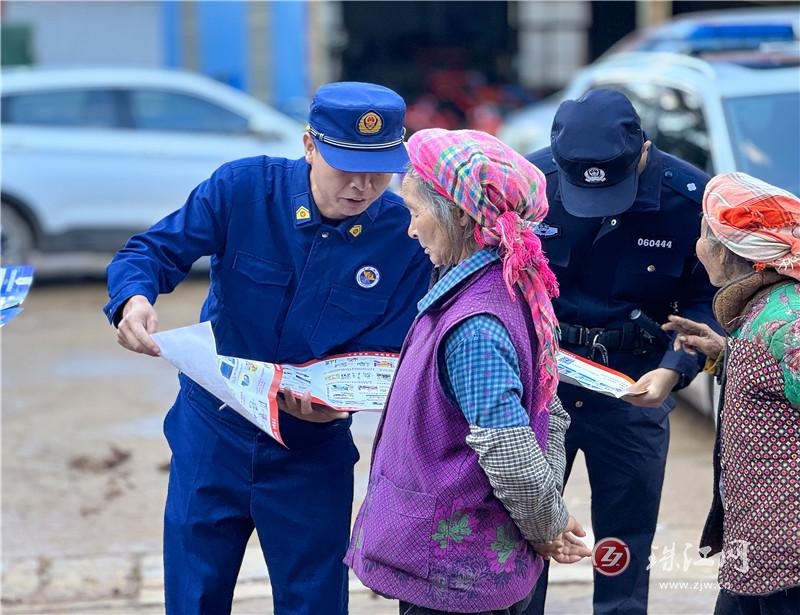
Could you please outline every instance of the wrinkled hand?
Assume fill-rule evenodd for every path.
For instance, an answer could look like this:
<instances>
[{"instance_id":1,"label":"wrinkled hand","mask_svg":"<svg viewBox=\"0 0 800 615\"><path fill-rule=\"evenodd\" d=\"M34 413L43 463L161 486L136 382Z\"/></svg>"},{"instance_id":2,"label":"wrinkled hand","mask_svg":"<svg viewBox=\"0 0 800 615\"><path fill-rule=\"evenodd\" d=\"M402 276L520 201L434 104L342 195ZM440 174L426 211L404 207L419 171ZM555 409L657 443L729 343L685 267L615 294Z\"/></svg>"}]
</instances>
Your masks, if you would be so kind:
<instances>
[{"instance_id":1,"label":"wrinkled hand","mask_svg":"<svg viewBox=\"0 0 800 615\"><path fill-rule=\"evenodd\" d=\"M552 559L563 564L568 564L578 562L582 558L591 556L591 550L577 537L586 537L586 532L574 517L570 516L568 522L567 526L562 534L554 540L544 543L534 544L534 550L547 560Z\"/></svg>"},{"instance_id":2,"label":"wrinkled hand","mask_svg":"<svg viewBox=\"0 0 800 615\"><path fill-rule=\"evenodd\" d=\"M318 423L326 423L345 418L347 417L347 413L338 411L325 405L312 403L310 391L305 391L300 399L295 396L291 389L287 388L282 388L277 398L279 409L284 411L301 420Z\"/></svg>"},{"instance_id":3,"label":"wrinkled hand","mask_svg":"<svg viewBox=\"0 0 800 615\"><path fill-rule=\"evenodd\" d=\"M123 309L123 313L117 329L117 342L125 348L134 352L155 356L160 356L160 349L150 335L158 330L158 317L156 311L147 298L141 295L135 295L128 300Z\"/></svg>"},{"instance_id":4,"label":"wrinkled hand","mask_svg":"<svg viewBox=\"0 0 800 615\"><path fill-rule=\"evenodd\" d=\"M693 355L699 352L707 356L712 361L716 361L724 347L724 338L706 324L693 321L689 319L674 315L670 315L667 322L662 325L663 330L677 333L673 345L674 350L681 350Z\"/></svg>"},{"instance_id":5,"label":"wrinkled hand","mask_svg":"<svg viewBox=\"0 0 800 615\"><path fill-rule=\"evenodd\" d=\"M676 371L665 368L658 368L644 374L637 382L630 387L630 394L622 397L622 400L636 406L654 408L660 407L679 380L679 375Z\"/></svg>"}]
</instances>

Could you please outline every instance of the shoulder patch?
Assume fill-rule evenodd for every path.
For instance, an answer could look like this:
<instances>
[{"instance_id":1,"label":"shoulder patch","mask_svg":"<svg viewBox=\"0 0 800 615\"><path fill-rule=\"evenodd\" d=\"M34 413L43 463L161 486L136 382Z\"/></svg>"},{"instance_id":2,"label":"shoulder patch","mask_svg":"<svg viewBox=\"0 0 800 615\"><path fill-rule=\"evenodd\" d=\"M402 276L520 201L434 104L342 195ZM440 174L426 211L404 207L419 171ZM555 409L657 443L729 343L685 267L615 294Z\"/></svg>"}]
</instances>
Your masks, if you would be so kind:
<instances>
[{"instance_id":1,"label":"shoulder patch","mask_svg":"<svg viewBox=\"0 0 800 615\"><path fill-rule=\"evenodd\" d=\"M709 178L704 173L674 166L666 166L665 164L662 175L662 181L666 185L683 196L698 204L702 204L702 200L705 188Z\"/></svg>"},{"instance_id":2,"label":"shoulder patch","mask_svg":"<svg viewBox=\"0 0 800 615\"><path fill-rule=\"evenodd\" d=\"M700 169L681 159L664 152L659 151L663 161L662 174L663 184L668 186L676 192L696 203L701 204L706 184L710 180L710 176Z\"/></svg>"}]
</instances>

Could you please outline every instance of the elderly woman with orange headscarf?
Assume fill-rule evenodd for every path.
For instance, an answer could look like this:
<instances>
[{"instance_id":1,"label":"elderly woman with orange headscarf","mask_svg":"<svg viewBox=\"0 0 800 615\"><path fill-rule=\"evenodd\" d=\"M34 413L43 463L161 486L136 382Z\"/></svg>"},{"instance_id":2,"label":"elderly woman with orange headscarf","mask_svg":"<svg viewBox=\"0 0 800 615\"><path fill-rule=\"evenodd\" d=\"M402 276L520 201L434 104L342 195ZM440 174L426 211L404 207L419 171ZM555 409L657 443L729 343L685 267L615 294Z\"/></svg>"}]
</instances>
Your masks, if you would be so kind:
<instances>
[{"instance_id":1,"label":"elderly woman with orange headscarf","mask_svg":"<svg viewBox=\"0 0 800 615\"><path fill-rule=\"evenodd\" d=\"M714 498L700 545L704 556L723 552L719 574L720 590L715 615L800 613L800 198L740 172L715 176L707 185L703 201L703 231L695 249L713 284L721 288L713 300L716 318L727 333L727 340L704 325L673 316L663 328L677 332L676 345L706 354L721 376L723 392L719 408L718 431L714 454Z\"/></svg>"},{"instance_id":2,"label":"elderly woman with orange headscarf","mask_svg":"<svg viewBox=\"0 0 800 615\"><path fill-rule=\"evenodd\" d=\"M416 132L407 143L411 165L403 185L403 195L412 215L408 233L418 240L435 265L450 268L418 305L419 312L405 341L396 374L375 441L368 492L354 526L351 547L345 560L365 585L386 596L399 599L402 615L428 615L457 612L515 615L524 611L543 565L542 555L567 563L591 554L575 536L585 534L567 511L560 494L564 470L564 433L570 419L554 398L557 381L557 322L550 302L558 288L532 227L547 215L544 179L539 169L492 136L482 132L433 129Z\"/></svg>"}]
</instances>

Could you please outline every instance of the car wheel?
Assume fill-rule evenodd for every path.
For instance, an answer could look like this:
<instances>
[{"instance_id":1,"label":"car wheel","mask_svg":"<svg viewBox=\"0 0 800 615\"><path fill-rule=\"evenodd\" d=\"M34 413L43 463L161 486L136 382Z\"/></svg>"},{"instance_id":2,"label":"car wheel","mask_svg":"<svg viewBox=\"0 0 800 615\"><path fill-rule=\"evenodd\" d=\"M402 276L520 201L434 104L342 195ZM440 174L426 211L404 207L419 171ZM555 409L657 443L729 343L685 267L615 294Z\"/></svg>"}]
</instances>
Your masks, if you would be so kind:
<instances>
[{"instance_id":1,"label":"car wheel","mask_svg":"<svg viewBox=\"0 0 800 615\"><path fill-rule=\"evenodd\" d=\"M34 248L34 236L32 228L21 214L13 207L4 202L0 206L0 262L5 265L10 264L28 264Z\"/></svg>"}]
</instances>

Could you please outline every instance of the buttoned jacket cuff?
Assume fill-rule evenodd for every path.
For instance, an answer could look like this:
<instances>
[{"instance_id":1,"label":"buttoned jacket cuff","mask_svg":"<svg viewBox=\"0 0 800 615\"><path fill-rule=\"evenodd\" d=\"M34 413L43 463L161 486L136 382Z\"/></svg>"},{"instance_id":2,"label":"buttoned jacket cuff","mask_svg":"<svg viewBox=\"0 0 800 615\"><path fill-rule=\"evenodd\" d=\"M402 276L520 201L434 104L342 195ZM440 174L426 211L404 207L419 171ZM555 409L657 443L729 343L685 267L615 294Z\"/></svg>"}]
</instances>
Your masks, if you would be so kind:
<instances>
[{"instance_id":1,"label":"buttoned jacket cuff","mask_svg":"<svg viewBox=\"0 0 800 615\"><path fill-rule=\"evenodd\" d=\"M137 284L124 287L115 293L108 303L104 306L103 310L110 323L115 327L117 327L122 317L122 312L127 301L132 297L138 295L142 295L146 297L152 306L155 302L158 294L142 285Z\"/></svg>"},{"instance_id":2,"label":"buttoned jacket cuff","mask_svg":"<svg viewBox=\"0 0 800 615\"><path fill-rule=\"evenodd\" d=\"M688 386L701 369L696 356L690 355L681 351L668 350L664 355L659 365L659 368L671 369L679 374L679 380L673 390L678 390Z\"/></svg>"}]
</instances>

